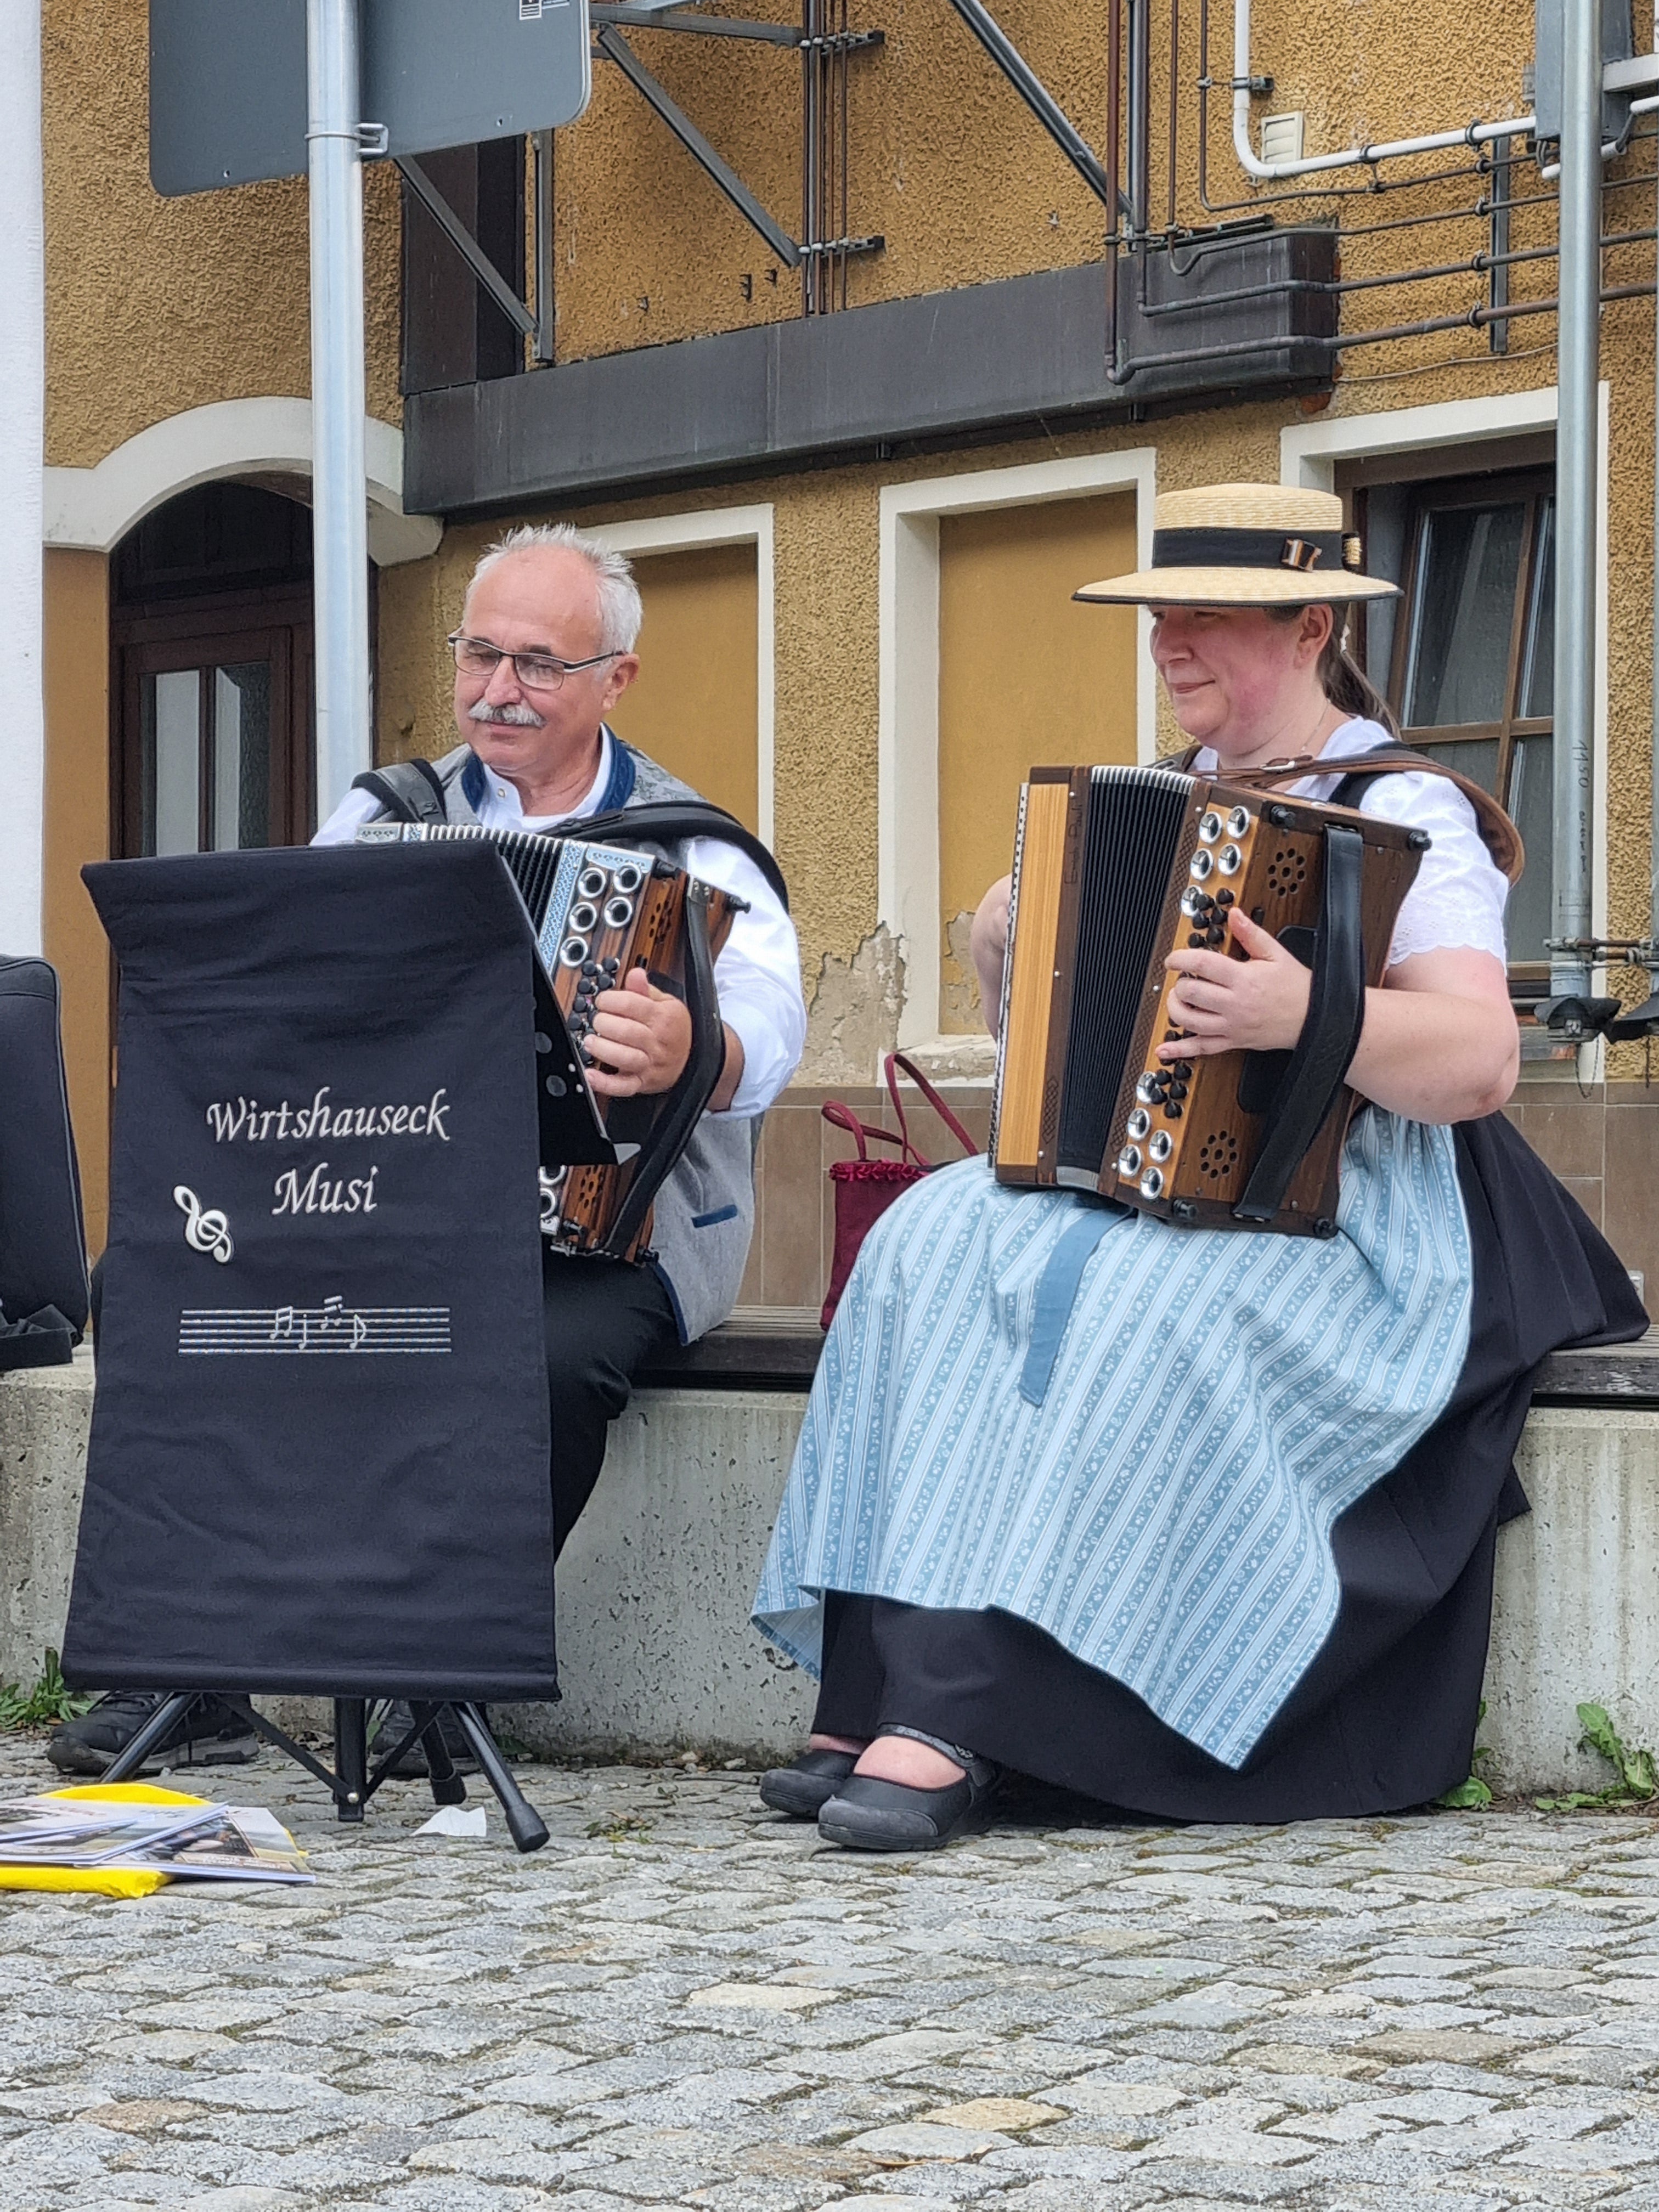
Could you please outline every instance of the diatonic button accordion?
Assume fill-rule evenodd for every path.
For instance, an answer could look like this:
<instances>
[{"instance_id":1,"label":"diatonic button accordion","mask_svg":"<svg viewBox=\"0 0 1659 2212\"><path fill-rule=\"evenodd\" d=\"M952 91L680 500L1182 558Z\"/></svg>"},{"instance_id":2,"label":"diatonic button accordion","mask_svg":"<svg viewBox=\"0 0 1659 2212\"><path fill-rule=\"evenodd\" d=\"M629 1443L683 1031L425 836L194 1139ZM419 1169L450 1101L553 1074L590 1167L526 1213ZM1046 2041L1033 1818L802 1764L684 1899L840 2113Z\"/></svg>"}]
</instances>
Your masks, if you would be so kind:
<instances>
[{"instance_id":1,"label":"diatonic button accordion","mask_svg":"<svg viewBox=\"0 0 1659 2212\"><path fill-rule=\"evenodd\" d=\"M1035 768L1020 796L990 1146L999 1182L1091 1191L1176 1223L1328 1236L1334 1229L1340 1148L1357 1097L1342 1082L1359 1036L1366 988L1382 981L1395 918L1429 842L1425 833L1344 808L1164 768ZM1179 976L1164 964L1173 951L1202 947L1243 959L1226 919L1237 907L1313 969L1309 1017L1295 1049L1161 1059L1158 1048L1182 1040L1167 1003Z\"/></svg>"},{"instance_id":2,"label":"diatonic button accordion","mask_svg":"<svg viewBox=\"0 0 1659 2212\"><path fill-rule=\"evenodd\" d=\"M695 878L650 851L471 824L410 824L375 822L357 830L356 842L371 846L434 843L461 840L487 842L501 857L532 921L542 966L571 1047L585 1062L599 996L641 968L653 985L686 1000L694 1018L693 1062L678 1085L667 1093L592 1102L605 1133L619 1155L615 1165L581 1165L556 1156L544 1118L540 1184L542 1233L554 1248L574 1255L636 1259L650 1240L650 1199L671 1171L718 1079L724 1047L711 968L745 901ZM565 1088L550 1036L538 1032L538 1080L560 1096Z\"/></svg>"}]
</instances>

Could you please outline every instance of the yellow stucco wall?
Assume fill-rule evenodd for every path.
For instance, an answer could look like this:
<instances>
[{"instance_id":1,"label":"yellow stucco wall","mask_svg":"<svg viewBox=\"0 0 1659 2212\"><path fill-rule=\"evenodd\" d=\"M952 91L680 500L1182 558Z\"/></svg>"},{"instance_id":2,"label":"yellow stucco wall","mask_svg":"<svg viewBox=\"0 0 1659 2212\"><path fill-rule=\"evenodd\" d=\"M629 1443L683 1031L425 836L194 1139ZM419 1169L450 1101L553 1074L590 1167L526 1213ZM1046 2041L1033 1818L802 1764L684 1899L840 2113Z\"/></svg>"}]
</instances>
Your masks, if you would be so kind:
<instances>
[{"instance_id":1,"label":"yellow stucco wall","mask_svg":"<svg viewBox=\"0 0 1659 2212\"><path fill-rule=\"evenodd\" d=\"M977 1035L985 1026L967 943L972 913L986 888L1009 867L1021 784L1034 763L1133 763L1136 757L1136 617L1133 610L1081 605L1071 596L1082 583L1135 567L1136 520L1133 492L943 516L939 526L939 877L943 981L940 1028Z\"/></svg>"},{"instance_id":2,"label":"yellow stucco wall","mask_svg":"<svg viewBox=\"0 0 1659 2212\"><path fill-rule=\"evenodd\" d=\"M42 21L47 349L46 456L49 465L88 467L148 425L210 401L254 396L303 396L310 390L306 185L297 179L165 201L152 190L148 170L148 11L144 0L45 0ZM367 172L365 246L370 412L398 422L398 181L389 166Z\"/></svg>"},{"instance_id":3,"label":"yellow stucco wall","mask_svg":"<svg viewBox=\"0 0 1659 2212\"><path fill-rule=\"evenodd\" d=\"M759 823L757 555L753 544L662 554L641 558L634 565L645 609L641 672L611 717L619 734L754 830Z\"/></svg>"}]
</instances>

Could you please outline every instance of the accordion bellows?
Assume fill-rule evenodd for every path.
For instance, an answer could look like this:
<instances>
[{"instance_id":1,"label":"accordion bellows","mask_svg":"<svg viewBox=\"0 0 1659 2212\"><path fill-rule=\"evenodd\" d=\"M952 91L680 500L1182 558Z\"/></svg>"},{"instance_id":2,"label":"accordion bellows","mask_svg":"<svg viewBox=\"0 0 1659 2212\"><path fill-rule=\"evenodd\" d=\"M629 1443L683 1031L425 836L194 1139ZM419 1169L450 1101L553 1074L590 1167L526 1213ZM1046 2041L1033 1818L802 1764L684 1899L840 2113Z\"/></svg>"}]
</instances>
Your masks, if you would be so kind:
<instances>
[{"instance_id":1,"label":"accordion bellows","mask_svg":"<svg viewBox=\"0 0 1659 2212\"><path fill-rule=\"evenodd\" d=\"M614 1164L588 1165L560 1149L550 1116L543 1115L542 1232L552 1249L579 1256L637 1259L648 1245L652 1215L642 1201L670 1173L718 1079L725 1052L711 975L696 975L690 933L700 932L707 963L717 957L744 901L694 878L652 851L468 824L416 825L376 821L357 830L356 843L371 847L482 841L499 855L530 917L548 987L566 1033L562 1040L538 1030L539 1083L561 1099L567 1087L556 1042L584 1057L599 995L641 967L653 984L688 1001L693 1013L693 1063L671 1092L593 1102L606 1135L627 1155Z\"/></svg>"},{"instance_id":2,"label":"accordion bellows","mask_svg":"<svg viewBox=\"0 0 1659 2212\"><path fill-rule=\"evenodd\" d=\"M1328 1235L1334 1231L1339 1160L1355 1097L1341 1082L1358 1039L1365 988L1382 981L1395 917L1428 843L1424 833L1355 811L1159 768L1035 768L1021 794L990 1146L1000 1182L1095 1192L1178 1223ZM1182 1036L1168 1015L1170 952L1196 945L1234 953L1225 915L1236 903L1315 970L1309 1021L1294 1053L1231 1053L1162 1062L1158 1047Z\"/></svg>"}]
</instances>

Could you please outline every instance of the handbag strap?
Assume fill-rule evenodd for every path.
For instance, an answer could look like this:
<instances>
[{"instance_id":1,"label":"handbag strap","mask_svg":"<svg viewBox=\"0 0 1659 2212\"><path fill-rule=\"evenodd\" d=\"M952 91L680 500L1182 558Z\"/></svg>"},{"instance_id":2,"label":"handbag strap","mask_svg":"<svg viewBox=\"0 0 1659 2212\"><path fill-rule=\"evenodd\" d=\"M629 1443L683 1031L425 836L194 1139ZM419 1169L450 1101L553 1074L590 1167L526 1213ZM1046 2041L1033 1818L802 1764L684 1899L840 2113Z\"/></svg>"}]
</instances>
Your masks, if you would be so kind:
<instances>
[{"instance_id":1,"label":"handbag strap","mask_svg":"<svg viewBox=\"0 0 1659 2212\"><path fill-rule=\"evenodd\" d=\"M915 1153L907 1133L902 1136L877 1126L865 1123L842 1102L833 1100L824 1103L820 1109L823 1119L853 1135L857 1145L860 1162L868 1163L866 1140L875 1140L901 1147L903 1154L919 1167L924 1168L927 1165Z\"/></svg>"},{"instance_id":2,"label":"handbag strap","mask_svg":"<svg viewBox=\"0 0 1659 2212\"><path fill-rule=\"evenodd\" d=\"M901 1071L916 1085L938 1116L962 1146L965 1156L977 1157L979 1148L963 1126L941 1097L939 1091L908 1056L897 1051L887 1054L884 1062L885 1080L908 1146L909 1142L908 1126L897 1085L897 1073Z\"/></svg>"}]
</instances>

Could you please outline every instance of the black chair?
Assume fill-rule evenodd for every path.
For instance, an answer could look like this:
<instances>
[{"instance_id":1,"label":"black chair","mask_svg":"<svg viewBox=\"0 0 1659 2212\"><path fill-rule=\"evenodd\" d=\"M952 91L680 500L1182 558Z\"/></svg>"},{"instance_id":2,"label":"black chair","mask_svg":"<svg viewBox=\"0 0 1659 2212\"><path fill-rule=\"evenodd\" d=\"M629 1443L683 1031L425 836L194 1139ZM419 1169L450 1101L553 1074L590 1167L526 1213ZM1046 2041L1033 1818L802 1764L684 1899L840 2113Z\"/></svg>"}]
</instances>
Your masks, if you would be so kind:
<instances>
[{"instance_id":1,"label":"black chair","mask_svg":"<svg viewBox=\"0 0 1659 2212\"><path fill-rule=\"evenodd\" d=\"M0 1371L68 1362L88 1323L89 1291L80 1185L61 1046L59 987L56 971L44 958L0 958Z\"/></svg>"}]
</instances>

